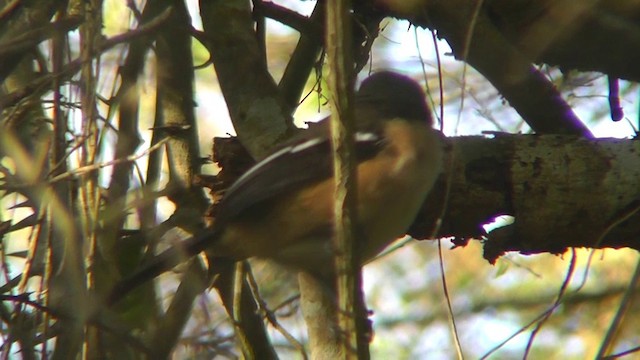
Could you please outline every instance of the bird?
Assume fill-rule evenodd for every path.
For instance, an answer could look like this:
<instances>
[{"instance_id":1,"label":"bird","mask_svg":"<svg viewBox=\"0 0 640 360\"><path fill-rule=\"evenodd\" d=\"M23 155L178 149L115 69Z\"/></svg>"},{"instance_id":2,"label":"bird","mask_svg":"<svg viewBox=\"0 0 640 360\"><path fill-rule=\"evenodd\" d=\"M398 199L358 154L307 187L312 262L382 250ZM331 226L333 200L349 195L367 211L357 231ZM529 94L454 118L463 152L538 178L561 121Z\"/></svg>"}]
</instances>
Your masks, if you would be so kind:
<instances>
[{"instance_id":1,"label":"bird","mask_svg":"<svg viewBox=\"0 0 640 360\"><path fill-rule=\"evenodd\" d=\"M332 276L333 263L333 205L334 199L333 164L328 123L326 118L320 124L285 143L252 167L231 185L218 205L215 221L212 227L156 256L117 284L112 293L114 300L138 285L153 278L187 258L206 250L208 254L240 260L255 257L270 259L291 268L324 278ZM374 257L392 242L406 233L441 172L443 151L439 133L432 128L433 120L421 86L410 77L390 71L379 71L365 79L356 93L354 108L355 131L354 135L357 184L356 200L358 260L362 263Z\"/></svg>"}]
</instances>

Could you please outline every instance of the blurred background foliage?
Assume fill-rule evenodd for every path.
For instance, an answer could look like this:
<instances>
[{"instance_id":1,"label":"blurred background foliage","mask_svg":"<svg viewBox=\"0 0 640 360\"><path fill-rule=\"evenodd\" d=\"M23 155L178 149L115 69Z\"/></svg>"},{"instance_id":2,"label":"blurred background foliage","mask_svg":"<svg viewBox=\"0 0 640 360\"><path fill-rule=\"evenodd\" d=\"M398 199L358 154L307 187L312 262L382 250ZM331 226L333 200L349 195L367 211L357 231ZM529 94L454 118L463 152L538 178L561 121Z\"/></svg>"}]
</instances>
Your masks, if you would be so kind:
<instances>
[{"instance_id":1,"label":"blurred background foliage","mask_svg":"<svg viewBox=\"0 0 640 360\"><path fill-rule=\"evenodd\" d=\"M545 255L527 256L508 254L492 266L482 259L481 238L463 248L450 249L450 241L442 239L442 259L435 241L407 241L365 268L365 288L375 330L371 357L378 359L448 359L456 358L441 281L442 262L463 350L468 359L480 358L501 344L489 357L497 359L522 359L533 328L523 328L552 306L563 283L569 278L566 298L535 336L529 357L533 359L582 359L595 356L634 272L639 255L634 250L576 250L563 256ZM374 70L389 69L409 75L423 82L441 125L447 136L479 134L486 131L530 133L529 128L484 77L452 57L446 41L434 41L431 31L413 27L409 22L387 18L381 22L382 30L371 51L370 61L359 78ZM84 124L79 74L60 85L62 114L54 115L52 90L42 92L26 119L10 133L3 129L0 185L19 183L47 174L47 143L55 116L62 116L68 125L66 170L112 161L116 153L118 102L111 102L122 83L118 71L128 53L127 41L102 52L95 68L96 129L100 139L95 158L90 164L82 164ZM44 336L55 336L55 314L48 313L21 298L48 306L46 271L31 269L29 281L16 278L34 264L44 264L44 253L34 254L34 242L46 232L38 202L43 198L7 186L0 188L0 233L2 240L1 358L28 357L30 353L44 359L55 347L53 339L42 341ZM638 113L638 84L621 81L621 98L627 119L614 123L609 118L607 79L598 73L564 72L542 64L539 68L561 91L565 99L598 137L633 137ZM176 358L238 358L233 327L215 291L199 295L172 357ZM212 137L235 133L206 48L198 41L192 41L193 66L206 65L195 69L195 110L201 154L208 157ZM151 146L156 108L157 62L155 50L145 55L138 92L124 95L139 97L138 130L141 139L126 201L140 200L150 159L143 152ZM298 340L305 343L304 321L299 313L295 279L286 271L253 259L253 272L257 278L263 299L279 321ZM44 69L53 72L54 40L43 41L4 82L1 95L5 97L36 78L47 76ZM298 32L272 20L267 20L266 57L270 73L278 81L298 40ZM110 39L137 27L144 1L104 0L100 35ZM318 87L313 74L308 81L304 100L294 115L298 125L320 119L330 113L322 93L327 86ZM639 346L640 337L634 325L640 321L638 303L632 303L615 338L613 353ZM81 56L80 32L74 29L63 34L65 47L62 62L66 64ZM275 348L283 359L302 357L280 331L267 326ZM180 278L171 272L160 277L160 306L168 304ZM166 222L176 210L172 202L158 193L156 224ZM309 16L316 3L312 1L281 0L276 3ZM107 165L95 173L99 192L110 185L113 168ZM140 229L140 215L131 206L121 229ZM185 1L195 29L202 30L197 1ZM4 129L16 107L1 108ZM171 243L184 235L170 231L163 242ZM168 182L165 162L158 189ZM212 175L219 169L209 162L202 169ZM575 260L575 270L568 276L571 263ZM0 2L6 10L13 1ZM91 254L86 241L84 251ZM34 185L34 192L44 189Z\"/></svg>"}]
</instances>

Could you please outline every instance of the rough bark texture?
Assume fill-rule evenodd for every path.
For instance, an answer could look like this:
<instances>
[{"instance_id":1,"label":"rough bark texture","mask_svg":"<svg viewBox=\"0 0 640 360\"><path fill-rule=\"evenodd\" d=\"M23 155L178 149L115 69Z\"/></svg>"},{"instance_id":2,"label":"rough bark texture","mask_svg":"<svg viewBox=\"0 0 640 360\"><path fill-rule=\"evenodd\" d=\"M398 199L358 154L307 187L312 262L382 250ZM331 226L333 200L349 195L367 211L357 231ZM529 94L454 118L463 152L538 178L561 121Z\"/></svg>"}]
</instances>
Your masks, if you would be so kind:
<instances>
[{"instance_id":1,"label":"rough bark texture","mask_svg":"<svg viewBox=\"0 0 640 360\"><path fill-rule=\"evenodd\" d=\"M261 157L270 151L277 142L292 134L294 129L288 108L279 97L277 85L269 73L263 60L263 54L257 41L249 1L200 1L201 15L217 77L230 113L231 119L242 142L249 150L254 157Z\"/></svg>"},{"instance_id":2,"label":"rough bark texture","mask_svg":"<svg viewBox=\"0 0 640 360\"><path fill-rule=\"evenodd\" d=\"M492 262L506 251L518 251L525 254L544 252L562 253L569 247L617 248L622 247L640 248L637 238L640 231L640 190L636 184L640 174L640 144L637 140L615 139L588 140L569 136L552 135L544 136L500 135L493 139L478 137L448 139L448 169L426 202L426 206L409 233L418 239L433 236L435 220L441 215L443 201L448 196L441 225L437 231L437 237L454 236L462 245L467 239L487 237L485 244L485 257ZM482 226L499 215L511 215L516 219L512 225L486 234ZM447 193L447 181L451 187Z\"/></svg>"}]
</instances>

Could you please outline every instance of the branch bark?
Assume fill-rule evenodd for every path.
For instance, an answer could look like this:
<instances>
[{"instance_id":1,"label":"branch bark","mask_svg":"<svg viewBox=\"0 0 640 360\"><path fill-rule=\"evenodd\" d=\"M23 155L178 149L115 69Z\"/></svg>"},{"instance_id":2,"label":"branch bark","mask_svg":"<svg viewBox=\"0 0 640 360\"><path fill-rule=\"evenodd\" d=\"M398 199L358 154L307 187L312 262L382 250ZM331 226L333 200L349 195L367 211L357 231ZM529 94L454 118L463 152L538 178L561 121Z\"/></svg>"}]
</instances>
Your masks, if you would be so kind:
<instances>
[{"instance_id":1,"label":"branch bark","mask_svg":"<svg viewBox=\"0 0 640 360\"><path fill-rule=\"evenodd\" d=\"M157 83L158 116L164 127L176 130L166 132L170 139L167 145L167 154L169 173L169 187L173 190L170 199L177 207L173 216L182 227L193 229L202 226L201 215L205 211L207 202L201 189L194 186L194 175L200 172L200 155L193 101L194 76L190 29L191 20L186 6L183 1L172 0L173 11L165 26L159 32L156 44L158 68ZM206 288L206 272L196 258L191 264L167 311L160 321L155 332L150 336L155 358L167 358L177 342L190 315L195 297Z\"/></svg>"},{"instance_id":2,"label":"branch bark","mask_svg":"<svg viewBox=\"0 0 640 360\"><path fill-rule=\"evenodd\" d=\"M269 73L263 60L263 55L257 40L249 2L240 0L226 1L204 1L200 2L201 16L206 37L220 86L229 110L230 116L242 144L247 148L254 158L259 158L267 154L282 140L291 135L295 131L289 109L280 98L277 85Z\"/></svg>"},{"instance_id":3,"label":"branch bark","mask_svg":"<svg viewBox=\"0 0 640 360\"><path fill-rule=\"evenodd\" d=\"M600 139L592 140L560 135L537 136L505 135L491 139L480 137L447 138L448 167L427 200L425 206L409 233L420 240L428 237L441 211L446 191L446 181L450 181L450 197L437 237L455 237L461 246L470 239L487 237L484 247L484 257L492 263L506 251L516 251L526 254L546 252L561 253L570 247L612 248L629 247L640 250L638 239L640 232L640 191L636 185L640 174L640 146L637 141L624 139ZM499 215L511 215L516 219L511 225L486 233L483 226Z\"/></svg>"}]
</instances>

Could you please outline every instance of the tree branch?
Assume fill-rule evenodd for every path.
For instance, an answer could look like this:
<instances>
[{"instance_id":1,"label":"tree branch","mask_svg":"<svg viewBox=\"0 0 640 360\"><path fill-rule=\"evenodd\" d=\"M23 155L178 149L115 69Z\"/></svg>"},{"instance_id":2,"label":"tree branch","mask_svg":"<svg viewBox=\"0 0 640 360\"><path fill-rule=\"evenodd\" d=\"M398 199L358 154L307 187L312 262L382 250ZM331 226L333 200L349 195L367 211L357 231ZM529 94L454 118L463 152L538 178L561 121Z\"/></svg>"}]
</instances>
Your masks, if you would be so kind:
<instances>
[{"instance_id":1,"label":"tree branch","mask_svg":"<svg viewBox=\"0 0 640 360\"><path fill-rule=\"evenodd\" d=\"M639 249L640 215L637 204L640 197L637 180L640 175L640 150L636 141L620 139L587 140L569 136L535 136L501 135L494 139L471 137L448 139L448 156L452 159L443 163L451 164L426 201L426 205L409 233L420 240L427 237L439 215L445 192L444 179L451 179L449 204L437 237L454 237L459 245L464 245L471 238L488 238L484 245L485 257L491 262L508 250L527 254L544 252L561 253L570 247L616 248L627 247ZM516 219L512 225L486 233L482 226L491 222L497 215L511 215Z\"/></svg>"},{"instance_id":2,"label":"tree branch","mask_svg":"<svg viewBox=\"0 0 640 360\"><path fill-rule=\"evenodd\" d=\"M590 132L560 95L553 85L533 66L532 59L525 56L505 40L489 20L485 12L479 11L477 19L472 20L475 15L471 2L464 0L443 2L433 2L433 5L428 7L431 23L417 20L416 24L433 26L441 37L445 38L452 48L457 58L469 63L487 78L532 128L537 133L573 134L588 137L593 137ZM475 24L474 28L470 29L470 24ZM472 31L472 35L468 36L468 31Z\"/></svg>"},{"instance_id":3,"label":"tree branch","mask_svg":"<svg viewBox=\"0 0 640 360\"><path fill-rule=\"evenodd\" d=\"M249 2L240 0L226 1L207 1L201 0L200 5L204 31L219 82L233 123L241 142L256 159L269 153L280 141L293 134L294 126L288 109L280 98L277 86L263 61L262 51L259 46L253 26L252 15Z\"/></svg>"}]
</instances>

